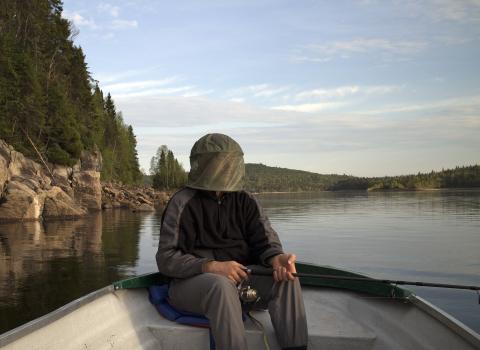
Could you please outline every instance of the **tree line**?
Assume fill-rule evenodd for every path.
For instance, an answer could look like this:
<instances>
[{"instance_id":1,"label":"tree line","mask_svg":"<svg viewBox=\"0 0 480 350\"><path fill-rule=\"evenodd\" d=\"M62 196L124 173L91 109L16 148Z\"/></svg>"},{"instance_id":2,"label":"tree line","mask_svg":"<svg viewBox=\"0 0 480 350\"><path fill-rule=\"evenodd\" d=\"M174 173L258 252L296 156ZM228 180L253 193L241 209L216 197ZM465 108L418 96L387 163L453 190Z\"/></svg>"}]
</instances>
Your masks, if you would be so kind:
<instances>
[{"instance_id":1,"label":"tree line","mask_svg":"<svg viewBox=\"0 0 480 350\"><path fill-rule=\"evenodd\" d=\"M304 192L327 191L356 190L370 191L379 190L412 190L454 188L467 188L480 187L480 165L458 167L437 172L433 171L429 173L419 173L415 175L410 175L383 177L357 177L349 175L327 174L321 174L284 168L267 166L263 164L246 163L245 168L246 173L245 180L245 189L251 192ZM158 189L176 189L185 186L188 175L170 150L165 146L160 146L151 161L150 176L146 177L147 183ZM167 164L171 164L170 168Z\"/></svg>"},{"instance_id":2,"label":"tree line","mask_svg":"<svg viewBox=\"0 0 480 350\"><path fill-rule=\"evenodd\" d=\"M474 165L470 166L457 166L456 168L439 171L432 171L429 173L419 173L415 175L410 175L366 178L352 177L342 180L331 186L330 190L414 190L431 189L454 188L467 188L480 187L480 165Z\"/></svg>"},{"instance_id":3,"label":"tree line","mask_svg":"<svg viewBox=\"0 0 480 350\"><path fill-rule=\"evenodd\" d=\"M166 145L162 145L157 150L156 154L151 159L150 166L151 184L154 189L165 190L175 189L185 186L187 179L187 174L183 167L175 157L172 150L169 150Z\"/></svg>"},{"instance_id":4,"label":"tree line","mask_svg":"<svg viewBox=\"0 0 480 350\"><path fill-rule=\"evenodd\" d=\"M331 191L348 190L412 190L454 188L467 188L480 187L480 165L465 166L429 173L419 173L415 175L392 176L388 177L358 177L346 175L328 174L320 174L297 170L267 166L262 164L246 164L246 189L253 192L285 192L308 191L322 191L327 190Z\"/></svg>"},{"instance_id":5,"label":"tree line","mask_svg":"<svg viewBox=\"0 0 480 350\"><path fill-rule=\"evenodd\" d=\"M124 123L121 113L116 110L114 102L109 94L105 97L97 83L91 76L81 47L74 45L73 40L77 33L72 24L62 17L63 6L61 0L40 0L34 1L10 0L0 2L0 137L26 155L35 158L41 156L52 163L71 166L78 160L82 151L99 149L103 157L102 179L120 181L127 184L137 183L143 179L139 167L135 136L132 127Z\"/></svg>"}]
</instances>

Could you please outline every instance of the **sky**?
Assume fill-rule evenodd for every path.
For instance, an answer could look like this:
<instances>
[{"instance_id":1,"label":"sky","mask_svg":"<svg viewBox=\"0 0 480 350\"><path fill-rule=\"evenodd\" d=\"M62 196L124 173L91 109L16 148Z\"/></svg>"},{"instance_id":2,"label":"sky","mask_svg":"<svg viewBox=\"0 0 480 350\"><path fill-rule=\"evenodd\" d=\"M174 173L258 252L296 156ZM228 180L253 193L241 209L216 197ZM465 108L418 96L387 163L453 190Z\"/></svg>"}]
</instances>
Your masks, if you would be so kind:
<instances>
[{"instance_id":1,"label":"sky","mask_svg":"<svg viewBox=\"0 0 480 350\"><path fill-rule=\"evenodd\" d=\"M148 173L150 160L160 145L167 145L188 171L190 150L195 140L208 133L217 132L229 135L239 142L245 152L245 161L327 174L334 173L362 176L400 175L480 163L480 0L361 0L357 1L279 0L226 1L222 0L161 1L123 0L106 2L64 0L64 17L71 21L75 29L74 42L83 48L90 73L105 93L111 94L126 123L132 126L137 137L140 165Z\"/></svg>"}]
</instances>

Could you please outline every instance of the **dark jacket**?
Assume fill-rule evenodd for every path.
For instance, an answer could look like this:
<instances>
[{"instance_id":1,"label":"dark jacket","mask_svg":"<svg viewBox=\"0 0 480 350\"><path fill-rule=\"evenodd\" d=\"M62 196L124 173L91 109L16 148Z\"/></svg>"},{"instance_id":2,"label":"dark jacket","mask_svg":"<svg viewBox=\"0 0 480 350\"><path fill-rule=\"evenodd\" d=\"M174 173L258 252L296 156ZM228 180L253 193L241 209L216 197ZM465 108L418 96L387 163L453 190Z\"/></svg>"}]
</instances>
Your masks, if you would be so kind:
<instances>
[{"instance_id":1,"label":"dark jacket","mask_svg":"<svg viewBox=\"0 0 480 350\"><path fill-rule=\"evenodd\" d=\"M267 260L272 256L282 253L282 247L277 234L272 228L257 200L250 193L243 191L225 193L221 200L217 199L214 192L194 189L187 187L176 193L170 200L162 217L159 246L156 256L157 264L160 272L168 276L178 278L185 278L193 276L202 272L202 265L209 260L225 261L234 260L243 264L261 264L266 265Z\"/></svg>"}]
</instances>

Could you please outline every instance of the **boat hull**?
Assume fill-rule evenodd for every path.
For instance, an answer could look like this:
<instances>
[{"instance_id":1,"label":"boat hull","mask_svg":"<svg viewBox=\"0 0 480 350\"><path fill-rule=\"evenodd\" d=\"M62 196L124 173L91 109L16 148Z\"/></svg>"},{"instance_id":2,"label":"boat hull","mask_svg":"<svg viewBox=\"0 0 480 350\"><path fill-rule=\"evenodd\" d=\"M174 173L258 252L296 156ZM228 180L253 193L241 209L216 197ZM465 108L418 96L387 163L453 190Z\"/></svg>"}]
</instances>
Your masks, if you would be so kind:
<instances>
[{"instance_id":1,"label":"boat hull","mask_svg":"<svg viewBox=\"0 0 480 350\"><path fill-rule=\"evenodd\" d=\"M458 350L480 349L480 336L452 317L420 298L404 290L392 286L386 287L345 283L335 286L330 284L339 282L301 280L309 330L309 349L329 349L333 350L356 349L362 350L399 349L445 349ZM26 324L0 336L0 349L5 350L29 350L33 348L38 350L119 349L131 350L140 349L209 349L209 335L207 329L176 324L163 318L149 302L147 288L149 284L163 282L163 277L156 274L119 282L83 297L47 315ZM252 320L247 319L245 323L249 349L265 349L263 332ZM279 349L267 311L257 311L252 314L263 326L271 350ZM333 272L332 268L319 267L314 271L319 273ZM301 269L312 269L312 265L300 265Z\"/></svg>"}]
</instances>

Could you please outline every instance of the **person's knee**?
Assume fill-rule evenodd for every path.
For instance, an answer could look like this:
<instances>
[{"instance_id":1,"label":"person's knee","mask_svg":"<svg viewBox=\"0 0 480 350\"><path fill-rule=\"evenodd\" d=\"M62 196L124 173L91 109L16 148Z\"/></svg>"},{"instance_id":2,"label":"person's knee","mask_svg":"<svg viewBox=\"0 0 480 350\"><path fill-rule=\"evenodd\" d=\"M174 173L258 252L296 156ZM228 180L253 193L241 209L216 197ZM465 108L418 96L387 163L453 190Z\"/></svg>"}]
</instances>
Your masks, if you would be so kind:
<instances>
[{"instance_id":1,"label":"person's knee","mask_svg":"<svg viewBox=\"0 0 480 350\"><path fill-rule=\"evenodd\" d=\"M223 276L215 274L211 274L210 279L210 290L216 294L237 294L237 289L233 281Z\"/></svg>"}]
</instances>

